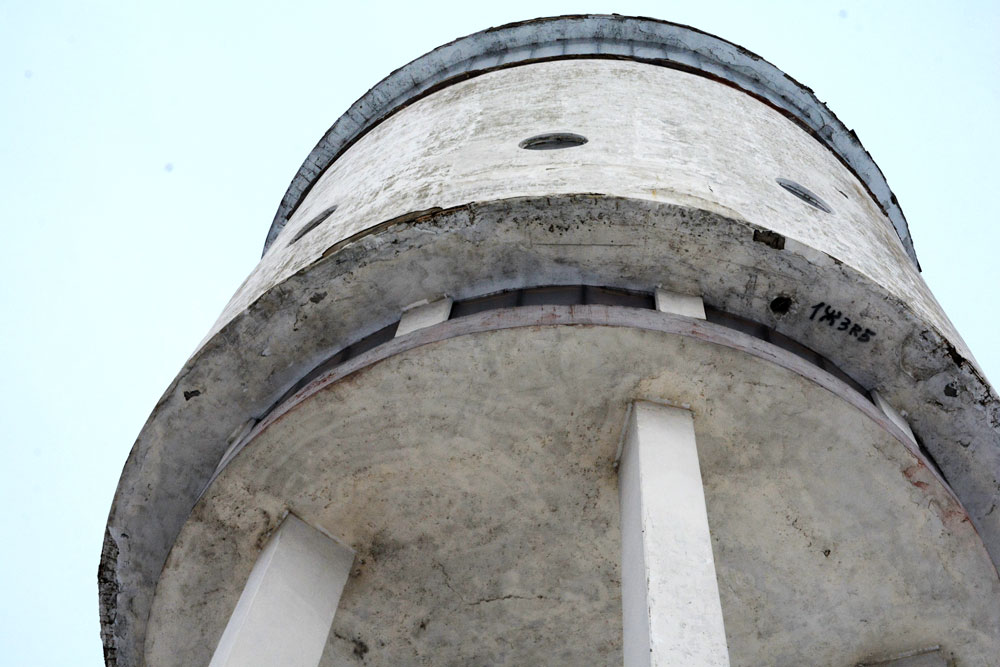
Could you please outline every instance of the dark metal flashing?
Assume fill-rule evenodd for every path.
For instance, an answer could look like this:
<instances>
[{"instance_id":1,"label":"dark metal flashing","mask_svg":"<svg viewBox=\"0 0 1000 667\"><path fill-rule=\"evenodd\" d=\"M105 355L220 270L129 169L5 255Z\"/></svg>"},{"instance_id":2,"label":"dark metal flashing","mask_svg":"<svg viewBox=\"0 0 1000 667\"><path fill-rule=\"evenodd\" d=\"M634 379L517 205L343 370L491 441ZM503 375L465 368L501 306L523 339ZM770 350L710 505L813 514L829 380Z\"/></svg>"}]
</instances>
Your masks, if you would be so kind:
<instances>
[{"instance_id":1,"label":"dark metal flashing","mask_svg":"<svg viewBox=\"0 0 1000 667\"><path fill-rule=\"evenodd\" d=\"M920 269L903 212L882 173L855 135L807 88L755 54L725 40L687 26L654 19L613 15L579 15L536 19L484 30L443 45L391 73L352 105L324 135L295 175L279 206L264 244L265 253L318 179L337 158L367 132L400 109L441 88L498 69L552 60L583 58L627 59L684 70L736 87L783 113L810 133L855 174L891 222L910 258Z\"/></svg>"}]
</instances>

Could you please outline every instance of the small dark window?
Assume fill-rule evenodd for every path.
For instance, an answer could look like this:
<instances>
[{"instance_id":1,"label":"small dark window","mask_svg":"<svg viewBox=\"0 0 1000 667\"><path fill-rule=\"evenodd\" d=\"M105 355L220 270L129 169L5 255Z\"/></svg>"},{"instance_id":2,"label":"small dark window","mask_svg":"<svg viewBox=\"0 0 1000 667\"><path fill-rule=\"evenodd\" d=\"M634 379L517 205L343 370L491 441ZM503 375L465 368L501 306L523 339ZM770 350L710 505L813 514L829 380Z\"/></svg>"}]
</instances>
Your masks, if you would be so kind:
<instances>
[{"instance_id":1,"label":"small dark window","mask_svg":"<svg viewBox=\"0 0 1000 667\"><path fill-rule=\"evenodd\" d=\"M788 313L793 303L790 297L782 295L777 297L771 301L769 307L772 312L778 315L782 315Z\"/></svg>"},{"instance_id":2,"label":"small dark window","mask_svg":"<svg viewBox=\"0 0 1000 667\"><path fill-rule=\"evenodd\" d=\"M307 223L301 229L292 239L289 243L290 245L295 243L308 233L317 227L323 222L338 208L334 205L327 208Z\"/></svg>"},{"instance_id":3,"label":"small dark window","mask_svg":"<svg viewBox=\"0 0 1000 667\"><path fill-rule=\"evenodd\" d=\"M528 138L520 142L519 147L528 150L552 150L580 146L588 142L587 138L577 134L569 133L547 133Z\"/></svg>"},{"instance_id":4,"label":"small dark window","mask_svg":"<svg viewBox=\"0 0 1000 667\"><path fill-rule=\"evenodd\" d=\"M820 198L815 194L803 186L793 181L782 178L777 178L776 182L783 188L808 204L827 213L833 213L832 209Z\"/></svg>"}]
</instances>

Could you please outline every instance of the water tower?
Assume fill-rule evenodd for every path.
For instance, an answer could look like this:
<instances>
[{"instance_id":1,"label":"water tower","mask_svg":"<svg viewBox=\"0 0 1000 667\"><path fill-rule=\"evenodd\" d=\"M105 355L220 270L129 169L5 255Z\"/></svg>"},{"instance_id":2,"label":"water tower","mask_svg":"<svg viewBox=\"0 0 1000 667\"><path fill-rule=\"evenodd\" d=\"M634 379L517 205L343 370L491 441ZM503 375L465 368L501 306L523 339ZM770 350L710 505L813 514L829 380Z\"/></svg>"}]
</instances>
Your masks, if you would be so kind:
<instances>
[{"instance_id":1,"label":"water tower","mask_svg":"<svg viewBox=\"0 0 1000 667\"><path fill-rule=\"evenodd\" d=\"M621 16L572 16L524 22L476 33L436 49L387 76L336 121L296 173L267 234L263 257L154 409L125 466L110 515L99 574L102 625L107 665L844 665L996 665L1000 649L999 398L922 280L904 216L883 175L855 136L804 86L741 47L686 26Z\"/></svg>"}]
</instances>

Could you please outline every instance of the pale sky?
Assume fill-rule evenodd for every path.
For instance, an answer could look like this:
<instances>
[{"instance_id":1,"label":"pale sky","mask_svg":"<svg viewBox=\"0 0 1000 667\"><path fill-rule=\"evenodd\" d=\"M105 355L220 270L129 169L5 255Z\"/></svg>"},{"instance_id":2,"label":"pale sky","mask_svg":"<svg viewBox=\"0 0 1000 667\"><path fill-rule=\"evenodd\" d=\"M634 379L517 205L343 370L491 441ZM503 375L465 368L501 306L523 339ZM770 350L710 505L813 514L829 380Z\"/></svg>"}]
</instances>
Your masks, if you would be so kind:
<instances>
[{"instance_id":1,"label":"pale sky","mask_svg":"<svg viewBox=\"0 0 1000 667\"><path fill-rule=\"evenodd\" d=\"M589 12L643 15L692 25L751 49L811 88L859 137L884 172L903 208L929 285L991 379L1000 379L1000 350L996 345L999 229L993 201L1000 143L1000 2L856 2L562 2L509 0L497 3L179 2L67 2L0 0L0 212L8 247L0 268L0 338L4 371L0 385L2 548L0 562L0 665L101 665L96 576L106 518L124 460L151 409L258 258L271 219L290 178L323 133L352 102L388 73L440 44L487 27L538 16Z\"/></svg>"}]
</instances>

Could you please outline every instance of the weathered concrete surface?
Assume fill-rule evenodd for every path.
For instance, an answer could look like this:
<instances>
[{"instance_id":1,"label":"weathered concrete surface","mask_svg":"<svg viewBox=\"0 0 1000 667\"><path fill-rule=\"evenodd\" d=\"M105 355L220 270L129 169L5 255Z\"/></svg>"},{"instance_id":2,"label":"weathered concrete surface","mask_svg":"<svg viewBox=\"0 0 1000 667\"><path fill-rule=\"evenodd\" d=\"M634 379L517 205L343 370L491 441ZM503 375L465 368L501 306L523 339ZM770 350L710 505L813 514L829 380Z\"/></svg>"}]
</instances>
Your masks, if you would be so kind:
<instances>
[{"instance_id":1,"label":"weathered concrete surface","mask_svg":"<svg viewBox=\"0 0 1000 667\"><path fill-rule=\"evenodd\" d=\"M527 308L454 320L390 342L399 353L306 389L292 407L260 429L207 491L181 532L159 583L146 648L149 665L200 664L213 645L267 534L288 508L356 549L359 563L345 589L322 664L504 664L621 664L618 502L614 464L628 402L665 396L692 407L732 665L854 664L871 655L891 655L936 638L966 665L990 666L1000 647L1000 582L975 531L944 487L924 472L907 439L879 409L824 372L767 344L702 321L649 311L588 306ZM610 319L618 310L674 330L674 334L616 326L561 326L560 319ZM541 324L434 339L478 319L481 326L530 321ZM746 352L698 338L709 334L747 346ZM814 374L811 380L777 361Z\"/></svg>"},{"instance_id":2,"label":"weathered concrete surface","mask_svg":"<svg viewBox=\"0 0 1000 667\"><path fill-rule=\"evenodd\" d=\"M229 444L314 365L348 344L397 320L404 306L445 293L457 299L533 284L598 284L651 291L656 284L681 293L703 293L706 303L765 323L820 352L902 410L944 470L995 554L1000 554L1000 512L990 512L999 495L994 471L1000 469L996 397L970 364L957 364L953 347L909 307L844 264L788 244L782 251L753 240L756 225L699 210L651 202L587 196L568 196L479 204L386 226L344 245L260 298L193 356L156 408L129 457L110 517L102 591L110 634L124 664L136 664L154 585L174 538ZM823 301L860 315L879 334L867 344L846 343L842 332L810 320L810 306ZM789 311L779 315L768 307L777 294L793 300Z\"/></svg>"},{"instance_id":3,"label":"weathered concrete surface","mask_svg":"<svg viewBox=\"0 0 1000 667\"><path fill-rule=\"evenodd\" d=\"M889 217L913 262L917 263L905 218L883 175L853 133L808 89L758 56L737 45L693 28L655 19L610 15L586 15L535 19L481 31L442 46L393 72L364 95L334 124L304 162L284 196L266 239L265 251L281 231L310 188L330 164L357 139L389 115L439 87L500 67L511 67L542 60L589 57L622 58L678 68L719 80L758 97L803 125L824 146L829 148L855 173Z\"/></svg>"}]
</instances>

